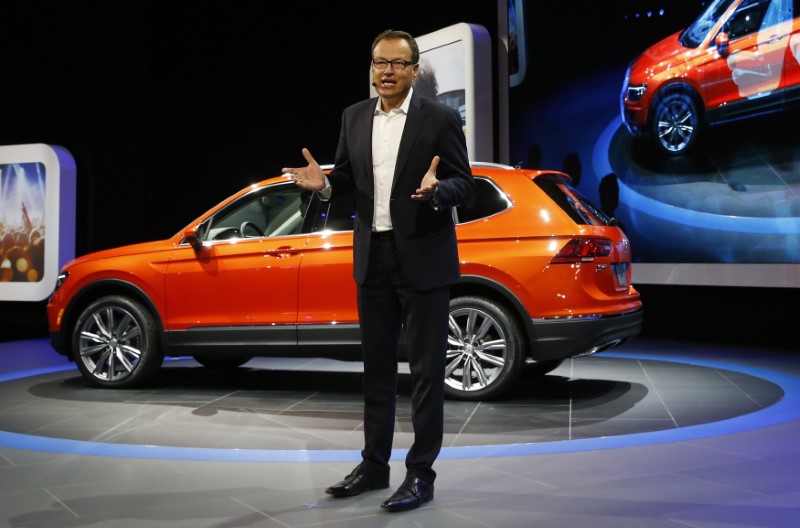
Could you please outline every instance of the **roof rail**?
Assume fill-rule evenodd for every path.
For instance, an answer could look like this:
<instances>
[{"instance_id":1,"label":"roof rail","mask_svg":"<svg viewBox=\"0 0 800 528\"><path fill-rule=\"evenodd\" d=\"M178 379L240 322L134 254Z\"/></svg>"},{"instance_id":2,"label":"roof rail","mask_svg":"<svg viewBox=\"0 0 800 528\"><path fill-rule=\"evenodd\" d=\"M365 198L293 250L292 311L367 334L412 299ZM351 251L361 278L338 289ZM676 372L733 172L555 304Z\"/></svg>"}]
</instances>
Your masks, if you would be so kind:
<instances>
[{"instance_id":1,"label":"roof rail","mask_svg":"<svg viewBox=\"0 0 800 528\"><path fill-rule=\"evenodd\" d=\"M470 161L470 165L474 167L486 167L514 170L515 168L507 164L497 163L492 162L474 161ZM334 166L334 164L324 164L319 166L324 170L332 169Z\"/></svg>"},{"instance_id":2,"label":"roof rail","mask_svg":"<svg viewBox=\"0 0 800 528\"><path fill-rule=\"evenodd\" d=\"M509 165L498 163L490 162L474 161L470 161L470 165L475 167L498 168L512 170L515 168Z\"/></svg>"}]
</instances>

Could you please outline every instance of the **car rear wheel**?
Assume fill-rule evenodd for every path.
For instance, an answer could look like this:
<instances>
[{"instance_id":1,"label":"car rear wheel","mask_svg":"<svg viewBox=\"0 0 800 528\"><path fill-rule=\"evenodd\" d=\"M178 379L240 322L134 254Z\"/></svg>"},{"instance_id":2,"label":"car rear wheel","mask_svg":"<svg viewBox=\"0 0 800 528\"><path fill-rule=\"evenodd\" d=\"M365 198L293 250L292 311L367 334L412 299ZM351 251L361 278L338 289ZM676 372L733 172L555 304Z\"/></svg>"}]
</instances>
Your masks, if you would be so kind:
<instances>
[{"instance_id":1,"label":"car rear wheel","mask_svg":"<svg viewBox=\"0 0 800 528\"><path fill-rule=\"evenodd\" d=\"M450 308L448 344L445 379L445 393L451 399L475 401L494 398L507 391L519 377L523 366L523 343L519 326L507 308L487 298L469 296L451 299Z\"/></svg>"},{"instance_id":2,"label":"car rear wheel","mask_svg":"<svg viewBox=\"0 0 800 528\"><path fill-rule=\"evenodd\" d=\"M669 156L676 156L689 152L694 146L700 133L700 118L697 105L688 94L681 92L674 92L665 95L658 100L653 108L652 131L653 138L660 151Z\"/></svg>"},{"instance_id":3,"label":"car rear wheel","mask_svg":"<svg viewBox=\"0 0 800 528\"><path fill-rule=\"evenodd\" d=\"M92 385L109 388L127 388L141 385L153 378L163 362L163 356L159 348L155 322L151 313L139 302L124 296L113 295L101 298L90 304L80 315L74 327L72 345L77 365L82 375Z\"/></svg>"}]
</instances>

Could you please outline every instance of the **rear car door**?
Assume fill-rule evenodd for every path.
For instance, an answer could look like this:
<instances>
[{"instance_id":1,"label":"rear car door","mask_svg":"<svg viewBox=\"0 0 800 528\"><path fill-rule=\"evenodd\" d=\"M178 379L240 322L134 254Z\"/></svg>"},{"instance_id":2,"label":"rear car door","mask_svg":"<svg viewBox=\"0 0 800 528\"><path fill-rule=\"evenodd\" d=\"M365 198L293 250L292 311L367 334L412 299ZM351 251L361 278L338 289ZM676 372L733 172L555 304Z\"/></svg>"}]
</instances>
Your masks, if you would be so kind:
<instances>
[{"instance_id":1,"label":"rear car door","mask_svg":"<svg viewBox=\"0 0 800 528\"><path fill-rule=\"evenodd\" d=\"M300 354L310 356L319 355L318 347L325 347L325 355L331 355L345 359L360 359L360 337L358 329L358 317L355 282L353 278L353 223L355 211L352 194L339 195L334 195L331 201L323 202L315 196L311 199L304 229L309 233L299 274L298 295L298 338Z\"/></svg>"}]
</instances>

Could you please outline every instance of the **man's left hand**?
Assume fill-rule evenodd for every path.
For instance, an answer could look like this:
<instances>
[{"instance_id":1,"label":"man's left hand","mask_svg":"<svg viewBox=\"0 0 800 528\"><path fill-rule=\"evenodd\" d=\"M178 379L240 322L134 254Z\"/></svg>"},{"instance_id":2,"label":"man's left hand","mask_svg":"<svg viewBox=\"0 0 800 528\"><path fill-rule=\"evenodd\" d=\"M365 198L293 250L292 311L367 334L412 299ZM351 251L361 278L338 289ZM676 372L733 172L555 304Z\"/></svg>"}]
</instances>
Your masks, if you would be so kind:
<instances>
[{"instance_id":1,"label":"man's left hand","mask_svg":"<svg viewBox=\"0 0 800 528\"><path fill-rule=\"evenodd\" d=\"M410 195L412 200L425 201L432 199L434 197L436 188L438 184L438 180L436 177L436 171L440 159L439 156L434 156L430 167L424 176L419 187L414 194Z\"/></svg>"}]
</instances>

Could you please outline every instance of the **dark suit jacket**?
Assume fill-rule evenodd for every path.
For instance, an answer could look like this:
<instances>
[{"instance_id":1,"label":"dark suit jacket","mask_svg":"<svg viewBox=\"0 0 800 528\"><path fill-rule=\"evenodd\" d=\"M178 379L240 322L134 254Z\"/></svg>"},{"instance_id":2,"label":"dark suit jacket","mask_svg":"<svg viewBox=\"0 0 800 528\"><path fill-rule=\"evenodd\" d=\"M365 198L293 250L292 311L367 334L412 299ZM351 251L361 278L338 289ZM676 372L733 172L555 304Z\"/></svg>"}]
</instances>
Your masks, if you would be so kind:
<instances>
[{"instance_id":1,"label":"dark suit jacket","mask_svg":"<svg viewBox=\"0 0 800 528\"><path fill-rule=\"evenodd\" d=\"M460 276L455 230L451 208L471 199L474 187L460 115L455 109L413 92L400 144L390 200L390 211L396 245L403 270L412 289L423 291L457 282ZM328 176L333 193L354 190L356 211L354 230L354 280L362 285L366 277L373 218L374 181L372 167L372 125L377 99L373 98L352 105L343 112L341 131L333 168ZM439 208L435 210L429 202L412 200L411 196L418 188L435 155L441 156L436 175L439 182Z\"/></svg>"}]
</instances>

